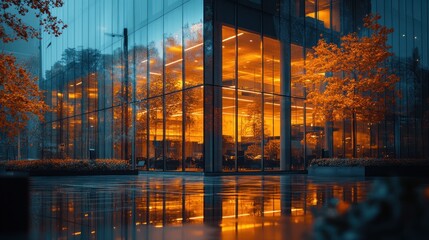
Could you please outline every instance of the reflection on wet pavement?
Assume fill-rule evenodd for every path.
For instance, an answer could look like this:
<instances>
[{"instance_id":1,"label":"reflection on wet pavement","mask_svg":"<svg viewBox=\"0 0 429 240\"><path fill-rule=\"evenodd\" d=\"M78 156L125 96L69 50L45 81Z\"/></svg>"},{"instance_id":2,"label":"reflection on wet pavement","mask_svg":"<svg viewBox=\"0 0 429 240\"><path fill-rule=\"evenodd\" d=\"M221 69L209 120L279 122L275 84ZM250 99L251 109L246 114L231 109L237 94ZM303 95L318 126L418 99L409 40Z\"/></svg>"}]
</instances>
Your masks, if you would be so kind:
<instances>
[{"instance_id":1,"label":"reflection on wet pavement","mask_svg":"<svg viewBox=\"0 0 429 240\"><path fill-rule=\"evenodd\" d=\"M191 176L168 176L140 175L138 176L102 176L80 177L36 177L31 179L31 237L37 239L206 239L301 239L310 231L312 221L311 208L326 205L329 199L334 197L352 203L363 201L372 181L364 178L340 178L336 179L312 178L302 175L274 176L235 176L213 177Z\"/></svg>"}]
</instances>

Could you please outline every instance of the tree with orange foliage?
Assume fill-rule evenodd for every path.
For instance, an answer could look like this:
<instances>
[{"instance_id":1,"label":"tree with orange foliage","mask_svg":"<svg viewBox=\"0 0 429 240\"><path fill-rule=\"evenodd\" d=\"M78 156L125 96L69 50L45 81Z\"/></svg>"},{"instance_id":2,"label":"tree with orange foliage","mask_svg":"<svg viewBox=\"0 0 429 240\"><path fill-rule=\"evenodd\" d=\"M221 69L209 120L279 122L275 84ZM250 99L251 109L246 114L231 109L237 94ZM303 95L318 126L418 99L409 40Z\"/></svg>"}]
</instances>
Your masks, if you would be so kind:
<instances>
[{"instance_id":1,"label":"tree with orange foliage","mask_svg":"<svg viewBox=\"0 0 429 240\"><path fill-rule=\"evenodd\" d=\"M399 81L399 77L392 73L387 66L387 61L393 54L389 51L391 46L387 45L388 35L394 31L379 24L380 15L370 15L364 18L364 26L368 31L368 36L360 36L356 33L351 33L342 37L340 46L333 43L327 43L324 39L320 39L317 46L313 47L314 51L309 53L306 60L305 72L298 81L305 86L307 93L307 102L313 106L314 116L328 122L327 127L332 128L332 120L353 119L352 135L353 157L356 157L356 120L360 120L375 123L383 120L390 104L394 102L394 97L388 97L392 94L385 94L395 90L395 84Z\"/></svg>"},{"instance_id":2,"label":"tree with orange foliage","mask_svg":"<svg viewBox=\"0 0 429 240\"><path fill-rule=\"evenodd\" d=\"M40 119L43 119L43 113L49 108L42 99L43 95L38 89L37 78L33 78L24 68L16 64L14 56L0 54L0 131L7 134L8 137L14 137L19 131L25 127L30 117L29 114L33 114Z\"/></svg>"},{"instance_id":3,"label":"tree with orange foliage","mask_svg":"<svg viewBox=\"0 0 429 240\"><path fill-rule=\"evenodd\" d=\"M26 24L22 21L22 17L26 16L30 12L34 13L35 17L39 19L39 24L47 34L51 34L58 37L67 26L64 22L52 14L52 9L62 7L64 3L60 0L2 0L0 4L2 11L0 14L0 38L5 43L14 41L20 39L27 40L31 38L40 38L40 30ZM10 28L11 31L6 31L6 27Z\"/></svg>"},{"instance_id":4,"label":"tree with orange foliage","mask_svg":"<svg viewBox=\"0 0 429 240\"><path fill-rule=\"evenodd\" d=\"M37 78L32 77L30 73L22 66L16 63L16 57L0 52L0 133L4 134L11 139L18 134L18 158L20 158L20 139L19 132L24 129L32 115L43 120L43 114L49 107L43 102L43 95L39 89L37 83ZM2 0L0 4L0 38L1 42L6 43L21 39L27 41L32 38L40 38L40 30L27 24L21 19L29 13L33 13L38 20L42 30L58 37L67 26L62 21L52 14L52 9L63 6L63 0Z\"/></svg>"}]
</instances>

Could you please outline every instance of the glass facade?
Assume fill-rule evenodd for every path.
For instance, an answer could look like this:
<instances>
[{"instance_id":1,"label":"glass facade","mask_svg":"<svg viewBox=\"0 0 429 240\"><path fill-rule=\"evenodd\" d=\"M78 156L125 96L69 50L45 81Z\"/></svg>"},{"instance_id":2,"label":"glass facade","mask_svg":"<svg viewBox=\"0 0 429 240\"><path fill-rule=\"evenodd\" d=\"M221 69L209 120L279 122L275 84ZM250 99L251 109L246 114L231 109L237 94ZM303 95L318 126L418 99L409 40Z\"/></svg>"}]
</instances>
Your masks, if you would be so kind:
<instances>
[{"instance_id":1,"label":"glass facade","mask_svg":"<svg viewBox=\"0 0 429 240\"><path fill-rule=\"evenodd\" d=\"M312 106L306 104L306 89L296 81L305 71L306 57L322 34L329 41L338 42L341 35L362 29L362 18L370 12L382 15L381 23L396 30L388 40L394 54L391 63L401 80L397 88L403 93L385 120L379 123L357 122L357 157L400 158L417 158L429 156L428 72L428 3L423 0L366 0L279 0L257 1L233 0L148 0L102 0L90 1L68 1L56 14L70 26L60 38L44 36L42 46L43 88L46 92L46 101L54 110L47 115L44 125L42 158L66 158L133 159L143 171L195 171L216 172L305 170L311 159L325 156L348 157L352 155L351 120L334 121L332 128L314 117Z\"/></svg>"}]
</instances>

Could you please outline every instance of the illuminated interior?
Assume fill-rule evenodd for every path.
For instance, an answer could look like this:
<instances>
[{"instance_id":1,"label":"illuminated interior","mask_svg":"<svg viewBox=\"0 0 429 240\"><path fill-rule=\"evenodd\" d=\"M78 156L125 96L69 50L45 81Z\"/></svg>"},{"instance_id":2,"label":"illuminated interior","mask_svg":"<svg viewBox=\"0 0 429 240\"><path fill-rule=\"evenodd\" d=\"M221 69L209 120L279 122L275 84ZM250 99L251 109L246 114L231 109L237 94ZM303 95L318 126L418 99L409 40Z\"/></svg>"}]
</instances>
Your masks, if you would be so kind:
<instances>
[{"instance_id":1,"label":"illuminated interior","mask_svg":"<svg viewBox=\"0 0 429 240\"><path fill-rule=\"evenodd\" d=\"M278 40L247 31L243 29L236 29L223 25L222 30L222 81L223 85L222 92L222 162L224 171L234 171L261 170L263 159L267 170L278 169L280 154L279 150L280 138L280 96L274 95L280 93L280 44Z\"/></svg>"},{"instance_id":2,"label":"illuminated interior","mask_svg":"<svg viewBox=\"0 0 429 240\"><path fill-rule=\"evenodd\" d=\"M305 0L305 16L309 18L316 19L320 22L316 22L322 26L327 29L332 29L336 31L340 31L340 15L339 13L340 9L339 5L341 0Z\"/></svg>"}]
</instances>

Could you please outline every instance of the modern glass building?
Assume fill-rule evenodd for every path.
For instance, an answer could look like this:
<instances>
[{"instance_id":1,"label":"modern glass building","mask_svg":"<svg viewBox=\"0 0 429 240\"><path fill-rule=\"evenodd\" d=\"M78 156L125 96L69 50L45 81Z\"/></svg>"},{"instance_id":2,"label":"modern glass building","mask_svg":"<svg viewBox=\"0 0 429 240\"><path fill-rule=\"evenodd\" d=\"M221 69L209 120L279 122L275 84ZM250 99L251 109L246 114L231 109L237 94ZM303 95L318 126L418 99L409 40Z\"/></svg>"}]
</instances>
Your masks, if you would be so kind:
<instances>
[{"instance_id":1,"label":"modern glass building","mask_svg":"<svg viewBox=\"0 0 429 240\"><path fill-rule=\"evenodd\" d=\"M423 0L211 0L75 0L65 1L65 6L57 11L57 15L69 26L61 37L44 36L42 44L42 89L46 90L46 99L53 109L44 122L42 158L66 158L133 159L144 169L150 171L202 171L206 172L304 170L311 159L327 155L338 157L351 156L351 120L335 121L332 131L324 131L324 123L312 117L312 106L305 104L306 92L296 81L297 77L304 72L306 54L322 35L330 41L338 42L342 34L361 30L363 17L370 12L382 15L381 23L395 30L389 41L395 56L392 60L392 67L401 78L398 88L403 93L384 121L377 123L359 122L357 138L358 157L399 158L420 158L429 156L428 67L428 2ZM327 139L332 139L332 144L327 144Z\"/></svg>"}]
</instances>

